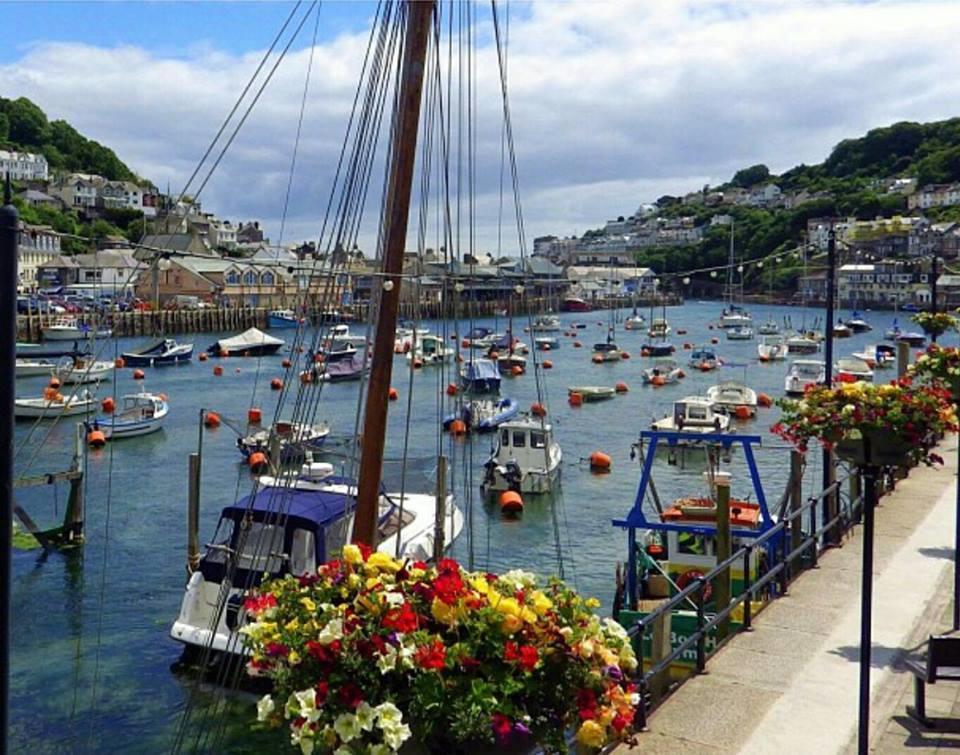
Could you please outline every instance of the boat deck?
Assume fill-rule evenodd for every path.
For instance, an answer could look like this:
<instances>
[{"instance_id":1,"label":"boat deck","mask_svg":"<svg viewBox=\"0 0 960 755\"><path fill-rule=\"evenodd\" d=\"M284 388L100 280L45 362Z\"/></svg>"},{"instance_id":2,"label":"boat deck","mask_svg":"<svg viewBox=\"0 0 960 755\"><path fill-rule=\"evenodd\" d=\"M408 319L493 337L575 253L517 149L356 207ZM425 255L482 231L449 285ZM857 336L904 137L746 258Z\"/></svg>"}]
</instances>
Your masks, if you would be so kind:
<instances>
[{"instance_id":1,"label":"boat deck","mask_svg":"<svg viewBox=\"0 0 960 755\"><path fill-rule=\"evenodd\" d=\"M842 546L824 553L817 569L807 571L791 584L788 594L768 606L754 619L754 631L738 634L708 662L706 674L689 679L649 717L649 731L638 735L636 748L625 744L614 751L619 755L631 753L682 755L696 753L856 753L860 619L861 529L856 527ZM947 461L945 468L917 468L879 503L876 520L871 697L871 749L878 753L910 752L929 753L960 747L960 683L927 685L927 715L952 719L928 731L906 716L905 706L912 703L913 676L904 669L904 659L922 655L927 635L946 630L951 622L956 439L947 439L939 451Z\"/></svg>"}]
</instances>

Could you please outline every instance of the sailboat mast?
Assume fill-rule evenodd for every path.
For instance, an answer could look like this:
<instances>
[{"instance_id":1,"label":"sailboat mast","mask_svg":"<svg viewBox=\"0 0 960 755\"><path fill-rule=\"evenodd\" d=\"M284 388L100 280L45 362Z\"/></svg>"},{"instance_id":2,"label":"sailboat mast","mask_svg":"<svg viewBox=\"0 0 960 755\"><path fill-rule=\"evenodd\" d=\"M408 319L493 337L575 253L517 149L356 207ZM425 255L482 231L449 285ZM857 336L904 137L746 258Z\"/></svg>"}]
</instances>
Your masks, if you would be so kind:
<instances>
[{"instance_id":1,"label":"sailboat mast","mask_svg":"<svg viewBox=\"0 0 960 755\"><path fill-rule=\"evenodd\" d=\"M728 307L733 304L733 278L734 254L735 220L731 216L731 229L729 249L727 276L727 299Z\"/></svg>"},{"instance_id":2,"label":"sailboat mast","mask_svg":"<svg viewBox=\"0 0 960 755\"><path fill-rule=\"evenodd\" d=\"M397 126L393 138L387 198L383 219L384 225L383 281L362 435L357 504L352 541L376 547L377 541L378 506L387 417L388 395L392 373L393 352L405 246L417 142L426 55L434 7L434 0L407 2L407 22L399 93Z\"/></svg>"}]
</instances>

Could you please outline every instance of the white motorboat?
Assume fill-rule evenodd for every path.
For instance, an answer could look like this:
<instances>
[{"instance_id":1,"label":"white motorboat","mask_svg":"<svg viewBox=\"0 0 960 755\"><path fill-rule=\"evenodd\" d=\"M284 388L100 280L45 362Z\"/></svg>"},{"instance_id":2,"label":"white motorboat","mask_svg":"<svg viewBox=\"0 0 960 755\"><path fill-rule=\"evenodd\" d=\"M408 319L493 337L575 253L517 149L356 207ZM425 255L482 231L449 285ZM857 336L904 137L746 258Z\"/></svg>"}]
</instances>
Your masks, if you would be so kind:
<instances>
[{"instance_id":1,"label":"white motorboat","mask_svg":"<svg viewBox=\"0 0 960 755\"><path fill-rule=\"evenodd\" d=\"M738 381L726 381L707 389L707 397L715 410L741 418L752 417L756 415L758 406L758 397L755 390Z\"/></svg>"},{"instance_id":2,"label":"white motorboat","mask_svg":"<svg viewBox=\"0 0 960 755\"><path fill-rule=\"evenodd\" d=\"M123 396L121 409L113 414L102 414L87 424L89 429L103 432L106 440L115 440L149 434L161 430L169 410L169 405L163 397L152 393L142 392Z\"/></svg>"},{"instance_id":3,"label":"white motorboat","mask_svg":"<svg viewBox=\"0 0 960 755\"><path fill-rule=\"evenodd\" d=\"M352 537L357 484L332 474L332 465L312 462L303 465L299 474L281 477L261 476L256 491L223 509L215 535L208 544L198 567L187 583L178 618L170 629L171 637L197 652L207 649L242 656L244 644L239 631L248 620L242 604L247 585L257 583L264 574L273 579L288 574L298 576L315 574L317 567L331 559ZM432 558L435 534L438 528L436 494L382 493L379 498L377 551L412 561ZM454 542L463 528L463 514L448 494L442 526L445 546ZM221 590L228 593L221 602Z\"/></svg>"},{"instance_id":4,"label":"white motorboat","mask_svg":"<svg viewBox=\"0 0 960 755\"><path fill-rule=\"evenodd\" d=\"M781 335L763 335L757 345L759 361L764 362L777 361L784 360L788 352L787 340Z\"/></svg>"},{"instance_id":5,"label":"white motorboat","mask_svg":"<svg viewBox=\"0 0 960 755\"><path fill-rule=\"evenodd\" d=\"M59 364L46 359L25 359L17 358L15 361L15 372L16 378L43 376L50 376Z\"/></svg>"},{"instance_id":6,"label":"white motorboat","mask_svg":"<svg viewBox=\"0 0 960 755\"><path fill-rule=\"evenodd\" d=\"M99 382L105 380L109 380L115 368L115 363L107 361L96 361L82 357L77 357L69 361L60 364L52 371L52 375L64 384L82 384Z\"/></svg>"},{"instance_id":7,"label":"white motorboat","mask_svg":"<svg viewBox=\"0 0 960 755\"><path fill-rule=\"evenodd\" d=\"M652 429L657 431L693 433L707 434L714 433L722 433L728 431L730 422L729 416L714 410L712 402L708 398L697 396L689 396L674 403L672 416L667 416L652 423Z\"/></svg>"},{"instance_id":8,"label":"white motorboat","mask_svg":"<svg viewBox=\"0 0 960 755\"><path fill-rule=\"evenodd\" d=\"M561 322L559 317L551 314L537 316L532 322L530 329L532 333L541 332L558 332L561 328Z\"/></svg>"},{"instance_id":9,"label":"white motorboat","mask_svg":"<svg viewBox=\"0 0 960 755\"><path fill-rule=\"evenodd\" d=\"M406 352L407 361L418 361L423 365L441 364L450 360L455 350L447 346L441 337L436 335L421 335L416 338L414 348Z\"/></svg>"},{"instance_id":10,"label":"white motorboat","mask_svg":"<svg viewBox=\"0 0 960 755\"><path fill-rule=\"evenodd\" d=\"M524 417L499 424L497 445L485 465L486 473L483 484L484 490L495 491L513 490L522 493L549 493L560 483L562 452L559 444L554 438L551 425L541 418Z\"/></svg>"},{"instance_id":11,"label":"white motorboat","mask_svg":"<svg viewBox=\"0 0 960 755\"><path fill-rule=\"evenodd\" d=\"M859 312L855 311L851 313L851 317L846 320L844 324L854 333L862 333L872 330L872 326L861 316Z\"/></svg>"},{"instance_id":12,"label":"white motorboat","mask_svg":"<svg viewBox=\"0 0 960 755\"><path fill-rule=\"evenodd\" d=\"M648 331L648 336L651 338L661 338L665 339L672 331L671 327L665 318L653 318Z\"/></svg>"},{"instance_id":13,"label":"white motorboat","mask_svg":"<svg viewBox=\"0 0 960 755\"><path fill-rule=\"evenodd\" d=\"M787 352L793 354L813 354L819 352L819 344L818 340L808 333L802 334L795 334L786 339Z\"/></svg>"},{"instance_id":14,"label":"white motorboat","mask_svg":"<svg viewBox=\"0 0 960 755\"><path fill-rule=\"evenodd\" d=\"M847 325L842 322L838 322L832 329L832 333L835 338L846 338L851 337L854 331Z\"/></svg>"},{"instance_id":15,"label":"white motorboat","mask_svg":"<svg viewBox=\"0 0 960 755\"><path fill-rule=\"evenodd\" d=\"M32 418L47 419L53 419L63 416L72 416L91 413L96 409L96 400L85 391L75 395L65 396L55 389L48 388L43 397L15 399L14 404L14 416L18 419L28 419Z\"/></svg>"},{"instance_id":16,"label":"white motorboat","mask_svg":"<svg viewBox=\"0 0 960 755\"><path fill-rule=\"evenodd\" d=\"M237 446L244 458L249 460L252 454L259 452L264 454L269 458L272 454L272 447L278 450L280 463L286 464L296 460L303 461L307 453L320 450L330 433L330 426L323 422L314 424L284 421L274 422L272 427L262 428L245 436L237 438Z\"/></svg>"},{"instance_id":17,"label":"white motorboat","mask_svg":"<svg viewBox=\"0 0 960 755\"><path fill-rule=\"evenodd\" d=\"M759 335L779 335L781 331L780 327L775 320L769 318L756 329Z\"/></svg>"},{"instance_id":18,"label":"white motorboat","mask_svg":"<svg viewBox=\"0 0 960 755\"><path fill-rule=\"evenodd\" d=\"M751 327L753 322L752 317L747 311L740 306L734 303L730 303L722 312L719 322L719 326L723 329L739 327Z\"/></svg>"},{"instance_id":19,"label":"white motorboat","mask_svg":"<svg viewBox=\"0 0 960 755\"><path fill-rule=\"evenodd\" d=\"M835 366L835 370L838 380L848 382L854 382L858 381L869 382L873 382L874 378L874 373L867 362L855 356L849 357L841 357Z\"/></svg>"},{"instance_id":20,"label":"white motorboat","mask_svg":"<svg viewBox=\"0 0 960 755\"><path fill-rule=\"evenodd\" d=\"M863 361L871 369L882 369L892 367L895 362L895 356L892 347L886 346L882 347L878 345L869 345L864 347L861 351L852 353L853 357Z\"/></svg>"},{"instance_id":21,"label":"white motorboat","mask_svg":"<svg viewBox=\"0 0 960 755\"><path fill-rule=\"evenodd\" d=\"M641 371L641 379L644 384L650 384L657 386L674 383L686 375L675 360L667 358L661 358L655 360L653 364L649 367L645 368Z\"/></svg>"},{"instance_id":22,"label":"white motorboat","mask_svg":"<svg viewBox=\"0 0 960 755\"><path fill-rule=\"evenodd\" d=\"M219 340L210 346L206 351L215 356L240 356L247 357L269 355L275 353L286 342L282 339L274 337L254 327L239 335Z\"/></svg>"},{"instance_id":23,"label":"white motorboat","mask_svg":"<svg viewBox=\"0 0 960 755\"><path fill-rule=\"evenodd\" d=\"M642 331L646 326L646 320L643 315L638 313L635 308L633 312L629 317L627 317L624 323L624 328L627 330L638 330Z\"/></svg>"},{"instance_id":24,"label":"white motorboat","mask_svg":"<svg viewBox=\"0 0 960 755\"><path fill-rule=\"evenodd\" d=\"M76 317L58 317L52 325L40 328L44 340L59 340L64 341L81 340L89 338L109 338L112 334L111 329L98 329L84 323L80 323Z\"/></svg>"},{"instance_id":25,"label":"white motorboat","mask_svg":"<svg viewBox=\"0 0 960 755\"><path fill-rule=\"evenodd\" d=\"M351 333L349 325L344 323L331 325L328 330L328 340L348 344L362 344L366 343L367 339L365 335L355 335Z\"/></svg>"},{"instance_id":26,"label":"white motorboat","mask_svg":"<svg viewBox=\"0 0 960 755\"><path fill-rule=\"evenodd\" d=\"M728 340L752 340L754 337L754 333L753 328L742 323L741 325L733 326L726 328L726 336Z\"/></svg>"},{"instance_id":27,"label":"white motorboat","mask_svg":"<svg viewBox=\"0 0 960 755\"><path fill-rule=\"evenodd\" d=\"M711 371L717 369L722 363L713 347L709 345L703 345L692 349L689 361L689 366L704 372Z\"/></svg>"},{"instance_id":28,"label":"white motorboat","mask_svg":"<svg viewBox=\"0 0 960 755\"><path fill-rule=\"evenodd\" d=\"M591 359L595 362L611 362L620 361L622 356L621 352L615 343L608 339L608 341L594 344Z\"/></svg>"},{"instance_id":29,"label":"white motorboat","mask_svg":"<svg viewBox=\"0 0 960 755\"><path fill-rule=\"evenodd\" d=\"M807 360L799 359L792 362L785 380L785 392L789 395L802 395L809 385L823 385L826 379L826 373L825 362L818 360Z\"/></svg>"}]
</instances>

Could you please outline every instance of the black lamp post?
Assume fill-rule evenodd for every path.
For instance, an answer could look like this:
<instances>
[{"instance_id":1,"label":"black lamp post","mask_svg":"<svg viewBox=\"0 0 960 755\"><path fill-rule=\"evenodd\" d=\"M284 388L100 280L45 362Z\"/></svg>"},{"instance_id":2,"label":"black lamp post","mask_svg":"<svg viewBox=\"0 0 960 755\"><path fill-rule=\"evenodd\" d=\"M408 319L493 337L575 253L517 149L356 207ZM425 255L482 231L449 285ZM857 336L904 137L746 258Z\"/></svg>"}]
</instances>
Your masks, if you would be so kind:
<instances>
[{"instance_id":1,"label":"black lamp post","mask_svg":"<svg viewBox=\"0 0 960 755\"><path fill-rule=\"evenodd\" d=\"M938 266L939 258L934 254L932 258L931 300L931 313L935 315L938 310ZM937 338L937 333L934 329L931 333L931 341L936 344Z\"/></svg>"},{"instance_id":2,"label":"black lamp post","mask_svg":"<svg viewBox=\"0 0 960 755\"><path fill-rule=\"evenodd\" d=\"M825 337L825 386L832 387L833 373L833 334L834 300L836 269L836 242L835 231L831 224L828 234L828 264L826 284L826 317L824 339ZM822 469L823 489L826 490L833 482L833 452L824 448L822 455ZM823 497L823 521L829 521L831 517L831 503L833 495ZM828 540L833 541L835 536L832 530L826 534Z\"/></svg>"}]
</instances>

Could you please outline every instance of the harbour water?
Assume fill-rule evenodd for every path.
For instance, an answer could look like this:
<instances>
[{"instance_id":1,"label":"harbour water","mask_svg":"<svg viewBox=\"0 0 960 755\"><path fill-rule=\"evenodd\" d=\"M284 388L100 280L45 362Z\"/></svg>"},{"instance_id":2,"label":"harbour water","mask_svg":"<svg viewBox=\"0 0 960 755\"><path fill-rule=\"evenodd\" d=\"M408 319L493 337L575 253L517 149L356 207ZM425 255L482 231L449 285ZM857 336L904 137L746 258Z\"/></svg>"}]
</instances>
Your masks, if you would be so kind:
<instances>
[{"instance_id":1,"label":"harbour water","mask_svg":"<svg viewBox=\"0 0 960 755\"><path fill-rule=\"evenodd\" d=\"M185 366L146 370L145 389L168 394L172 410L163 431L89 452L86 482L86 546L71 553L18 552L14 554L10 745L15 752L149 752L169 749L187 705L199 705L213 690L193 691L191 678L171 672L181 648L168 637L169 626L177 614L185 580L187 455L197 449L200 410L215 410L231 422L204 432L200 538L210 538L221 507L250 491L251 478L238 453L230 423L245 426L248 407L260 406L265 422L274 416L279 393L270 390L270 379L283 376L284 351L262 359L196 360ZM554 366L543 372L544 400L564 454L561 492L550 498L529 497L522 517L507 520L478 493L492 438L455 439L438 436L439 410L450 402L442 391L450 378L428 368L416 372L411 389L407 360L396 356L393 383L401 397L391 404L387 457L399 459L408 436L408 489L430 490L433 461L441 447L450 458L454 491L469 523L451 551L462 563L481 570L528 569L543 574L562 573L585 594L597 596L609 612L615 564L625 556L625 534L610 525L628 511L636 494L640 466L630 459L631 446L653 418L670 413L673 400L699 394L721 379L741 379L755 389L780 398L787 363L758 364L755 341L729 341L706 324L717 320L722 304L713 301L668 308L667 316L674 330L675 357L688 374L679 384L656 388L641 385L640 371L650 361L639 355L645 332L616 329L616 340L632 359L598 366L590 362L590 345L605 340L610 313L562 314L565 331L574 320L588 324L573 339L560 333L561 348L544 355ZM17 426L17 474L23 476L65 469L72 451L73 421ZM789 450L767 430L780 414L774 406L736 427L764 438L757 459L771 506L782 494L789 470ZM249 696L239 695L230 703L225 748L234 752L261 751L280 734L248 734L255 713ZM336 436L353 434L359 383L326 385L316 418L330 423ZM61 519L67 491L54 485L17 491L17 501L43 526ZM699 474L658 463L655 473L660 496L666 500L704 488ZM710 374L687 368L682 343L707 344L712 336L719 339L716 349L728 365ZM570 407L566 400L568 385L613 385L623 380L631 390L608 401ZM874 332L834 341L837 359L881 339L891 313L866 313ZM524 409L538 399L533 372L503 381L501 394L516 397ZM755 327L770 317L799 325L805 314L800 308L752 307ZM136 392L131 370L125 369L99 388L98 397ZM614 459L610 474L591 474L585 460L593 450L603 450ZM737 496L749 493L744 460L735 454L730 466ZM805 494L820 487L819 454L810 454L804 480ZM107 359L140 343L142 339L118 339L101 353ZM44 378L18 380L18 395L40 395ZM216 334L195 337L198 352L218 338ZM452 324L424 323L434 332L453 333ZM515 323L515 332L530 344L524 318ZM395 489L399 464L390 464L391 488ZM212 374L214 363L225 367L221 378ZM822 313L808 310L807 324ZM276 332L290 341L292 331ZM877 379L894 377L890 369Z\"/></svg>"}]
</instances>

